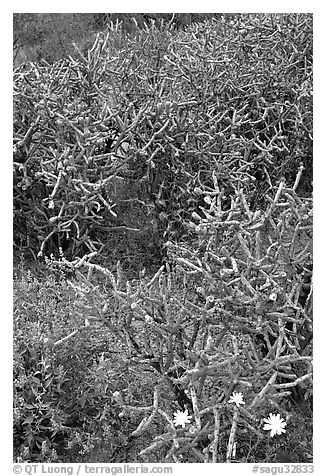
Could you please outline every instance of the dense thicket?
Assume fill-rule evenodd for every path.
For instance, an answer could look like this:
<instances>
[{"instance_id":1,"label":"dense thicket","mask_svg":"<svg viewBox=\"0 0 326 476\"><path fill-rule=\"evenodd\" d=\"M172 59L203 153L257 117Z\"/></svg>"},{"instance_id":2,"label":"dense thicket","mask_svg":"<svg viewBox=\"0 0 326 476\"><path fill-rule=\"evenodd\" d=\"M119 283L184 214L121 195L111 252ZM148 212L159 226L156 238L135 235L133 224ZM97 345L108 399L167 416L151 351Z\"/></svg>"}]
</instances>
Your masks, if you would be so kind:
<instances>
[{"instance_id":1,"label":"dense thicket","mask_svg":"<svg viewBox=\"0 0 326 476\"><path fill-rule=\"evenodd\" d=\"M87 50L91 45L96 33L104 30L111 24L120 23L123 30L127 33L136 34L139 28L149 27L153 22L157 24L168 23L176 29L183 28L192 23L206 20L214 17L219 18L222 14L196 13L179 13L175 14L167 13L14 13L13 18L13 33L14 65L17 66L28 61L38 61L43 59L50 62L66 57L74 52L73 42L77 43L82 50ZM234 16L228 13L227 17Z\"/></svg>"},{"instance_id":2,"label":"dense thicket","mask_svg":"<svg viewBox=\"0 0 326 476\"><path fill-rule=\"evenodd\" d=\"M16 453L40 462L66 458L81 461L84 454L104 452L105 461L169 461L174 462L277 461L278 443L269 443L259 426L267 411L283 414L289 428L280 445L299 447L298 434L309 442L309 417L311 410L312 344L312 16L300 14L256 15L214 19L176 30L173 25L153 23L129 34L116 23L105 33L98 35L92 47L49 65L46 61L25 64L14 71L14 238L16 249L54 268L62 288L30 279L18 285L17 296L34 295L32 307L17 304L15 377L16 413ZM176 409L189 412L192 425L178 429L171 416ZM245 407L231 407L228 402L234 391L244 393ZM46 285L50 298L48 312L42 312ZM307 452L295 449L295 460L306 461ZM66 454L59 442L72 450ZM299 423L302 407L306 418Z\"/></svg>"},{"instance_id":3,"label":"dense thicket","mask_svg":"<svg viewBox=\"0 0 326 476\"><path fill-rule=\"evenodd\" d=\"M229 201L234 193L233 179L239 178L248 202L253 208L262 206L265 192L282 176L292 183L301 164L305 168L298 189L307 196L311 194L312 166L311 47L311 20L309 16L247 16L234 22L214 21L193 26L183 33L155 26L132 37L124 34L119 27L110 30L107 36L99 35L88 55L76 52L76 57L52 64L27 64L14 72L15 91L14 95L15 233L16 243L35 253L54 250L60 244L71 257L81 249L94 251L104 244L101 234L126 229L129 234L146 234L151 227L153 247L160 247L165 240L188 232L191 213L203 205L202 196L193 191L202 185L212 187L212 172L217 173L217 184L225 190Z\"/></svg>"}]
</instances>

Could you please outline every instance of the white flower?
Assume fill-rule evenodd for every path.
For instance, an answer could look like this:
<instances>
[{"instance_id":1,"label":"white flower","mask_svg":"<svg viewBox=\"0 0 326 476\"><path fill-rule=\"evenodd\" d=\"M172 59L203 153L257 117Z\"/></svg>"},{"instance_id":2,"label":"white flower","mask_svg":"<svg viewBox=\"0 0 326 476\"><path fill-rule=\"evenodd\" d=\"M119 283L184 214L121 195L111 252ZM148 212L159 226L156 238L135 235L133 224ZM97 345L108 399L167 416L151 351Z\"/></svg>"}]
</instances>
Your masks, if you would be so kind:
<instances>
[{"instance_id":1,"label":"white flower","mask_svg":"<svg viewBox=\"0 0 326 476\"><path fill-rule=\"evenodd\" d=\"M286 422L280 416L280 414L275 415L271 413L270 413L268 418L262 419L265 423L263 429L271 432L270 435L272 437L276 435L276 434L281 435L281 434L286 432L287 431L283 428L286 426Z\"/></svg>"},{"instance_id":2,"label":"white flower","mask_svg":"<svg viewBox=\"0 0 326 476\"><path fill-rule=\"evenodd\" d=\"M270 301L274 301L274 303L277 299L277 294L274 292L269 295L269 299Z\"/></svg>"},{"instance_id":3,"label":"white flower","mask_svg":"<svg viewBox=\"0 0 326 476\"><path fill-rule=\"evenodd\" d=\"M176 426L182 426L182 428L185 428L185 425L189 423L191 418L192 418L189 414L188 416L188 411L187 409L183 412L182 413L179 409L178 411L174 413L174 418L173 422L175 425Z\"/></svg>"},{"instance_id":4,"label":"white flower","mask_svg":"<svg viewBox=\"0 0 326 476\"><path fill-rule=\"evenodd\" d=\"M243 399L243 394L240 392L233 392L233 393L229 400L228 399L228 403L235 403L238 408L241 404L245 404L245 403Z\"/></svg>"},{"instance_id":5,"label":"white flower","mask_svg":"<svg viewBox=\"0 0 326 476\"><path fill-rule=\"evenodd\" d=\"M150 315L146 314L145 317L145 322L149 324L153 324L154 320L153 319Z\"/></svg>"}]
</instances>

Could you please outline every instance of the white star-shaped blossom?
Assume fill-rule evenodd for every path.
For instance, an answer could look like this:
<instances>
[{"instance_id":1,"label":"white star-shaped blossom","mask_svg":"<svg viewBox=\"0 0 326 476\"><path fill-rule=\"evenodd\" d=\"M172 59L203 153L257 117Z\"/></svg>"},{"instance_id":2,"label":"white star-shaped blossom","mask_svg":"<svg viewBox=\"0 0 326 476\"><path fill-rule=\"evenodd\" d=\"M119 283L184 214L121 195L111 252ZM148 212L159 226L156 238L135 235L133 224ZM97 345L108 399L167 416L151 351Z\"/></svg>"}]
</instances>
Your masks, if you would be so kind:
<instances>
[{"instance_id":1,"label":"white star-shaped blossom","mask_svg":"<svg viewBox=\"0 0 326 476\"><path fill-rule=\"evenodd\" d=\"M174 413L174 418L173 422L175 425L176 426L182 426L182 428L185 428L185 425L189 423L192 417L189 414L188 416L188 411L187 409L183 412L182 413L179 409L178 411Z\"/></svg>"},{"instance_id":2,"label":"white star-shaped blossom","mask_svg":"<svg viewBox=\"0 0 326 476\"><path fill-rule=\"evenodd\" d=\"M274 292L270 294L268 299L271 301L274 301L274 303L277 299L277 294Z\"/></svg>"},{"instance_id":3,"label":"white star-shaped blossom","mask_svg":"<svg viewBox=\"0 0 326 476\"><path fill-rule=\"evenodd\" d=\"M281 434L286 432L285 428L286 424L286 423L283 418L280 417L280 414L275 415L275 414L270 413L268 418L262 419L265 423L263 429L271 432L270 435L272 437L276 435L281 435Z\"/></svg>"},{"instance_id":4,"label":"white star-shaped blossom","mask_svg":"<svg viewBox=\"0 0 326 476\"><path fill-rule=\"evenodd\" d=\"M238 408L241 404L245 404L245 403L243 399L243 394L240 392L233 392L233 393L229 400L228 399L228 403L234 403Z\"/></svg>"}]
</instances>

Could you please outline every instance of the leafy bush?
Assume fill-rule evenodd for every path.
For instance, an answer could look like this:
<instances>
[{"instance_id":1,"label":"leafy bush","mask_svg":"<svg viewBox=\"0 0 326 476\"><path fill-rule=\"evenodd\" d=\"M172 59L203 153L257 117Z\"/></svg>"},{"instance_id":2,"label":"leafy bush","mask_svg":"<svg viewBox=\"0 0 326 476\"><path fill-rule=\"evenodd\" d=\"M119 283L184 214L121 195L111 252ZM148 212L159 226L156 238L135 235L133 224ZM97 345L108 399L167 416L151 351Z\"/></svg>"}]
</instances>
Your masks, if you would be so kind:
<instances>
[{"instance_id":1,"label":"leafy bush","mask_svg":"<svg viewBox=\"0 0 326 476\"><path fill-rule=\"evenodd\" d=\"M120 409L114 402L113 393L120 390L127 398L141 403L152 387L152 376L145 377L126 362L126 352L122 344L117 346L116 339L101 325L85 326L85 317L74 314L76 295L65 277L66 272L61 273L49 262L50 269L43 273L26 271L26 266L20 264L14 278L14 454L15 461L57 462L101 460L124 461L127 450L131 463L137 459L137 442L129 441L136 419L126 420L119 417Z\"/></svg>"}]
</instances>

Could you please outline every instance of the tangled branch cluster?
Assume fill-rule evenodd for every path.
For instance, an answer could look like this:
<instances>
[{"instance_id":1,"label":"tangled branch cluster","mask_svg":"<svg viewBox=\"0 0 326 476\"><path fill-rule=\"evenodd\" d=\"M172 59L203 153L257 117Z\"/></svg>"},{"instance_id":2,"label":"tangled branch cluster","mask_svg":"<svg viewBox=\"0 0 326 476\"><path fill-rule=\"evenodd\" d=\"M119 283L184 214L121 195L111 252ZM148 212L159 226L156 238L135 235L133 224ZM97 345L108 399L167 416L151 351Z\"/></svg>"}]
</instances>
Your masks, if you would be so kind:
<instances>
[{"instance_id":1,"label":"tangled branch cluster","mask_svg":"<svg viewBox=\"0 0 326 476\"><path fill-rule=\"evenodd\" d=\"M228 400L234 389L242 391L246 396L247 406L238 411L236 417L259 437L259 421L256 414L268 403L284 413L284 398L290 396L296 399L305 399L310 397L312 378L312 288L309 282L309 294L305 290L307 284L300 270L310 273L307 267L311 263L312 227L311 200L301 200L294 190L299 180L300 170L294 187L288 188L281 182L266 211L256 214L250 212L243 194L239 193L238 198L227 212L221 212L221 191L207 192L206 201L209 207L205 212L206 218L194 227L198 237L197 246L190 247L169 243L170 259L175 271L161 267L152 279L143 279L134 289L131 282L124 283L118 266L116 275L92 262L94 254L71 263L63 259L64 265L79 268L83 265L89 269L87 278L80 273L84 288L71 283L79 296L77 305L80 322L87 318L87 326L94 321L101 321L120 343L133 365L141 372L150 370L158 376L153 406L140 407L124 404L121 394L115 396L126 416L131 412L152 412L150 416L145 416L132 436L139 436L149 427L153 420L161 415L170 424L168 433L158 436L149 448L142 450L143 455L171 444L165 456L179 462L178 456L189 451L200 461L216 460L221 415L226 412ZM159 405L159 393L173 392L175 403L190 410L195 420L195 426L191 426L185 431L176 429L166 413ZM103 294L92 282L92 272L104 273L112 287L111 291ZM221 438L225 440L228 427L226 423ZM201 441L206 441L201 453L198 449ZM228 445L228 459L232 453Z\"/></svg>"},{"instance_id":2,"label":"tangled branch cluster","mask_svg":"<svg viewBox=\"0 0 326 476\"><path fill-rule=\"evenodd\" d=\"M54 349L99 323L114 337L117 346L126 356L126 365L142 375L150 373L153 379L153 398L144 408L126 400L116 391L111 398L121 409L121 417L142 414L132 439L162 424L151 445L141 450L142 457L160 450L168 461L218 462L223 450L227 461L233 458L235 441L247 433L261 440L260 421L266 407L287 415L286 399L305 400L310 399L312 372L312 210L311 187L312 154L311 65L311 19L310 15L241 15L234 21L216 20L192 26L181 32L153 26L133 37L126 36L114 25L106 36L99 36L87 55L77 50L76 57L50 65L31 65L15 72L15 224L21 245L45 255L54 245L64 247L63 257L52 262L74 270L77 279L70 282L77 295L75 306L76 330L53 343ZM101 253L111 230L143 235L149 228L164 252L165 261L152 278L141 274L139 280L126 281L120 262L115 273L104 266ZM177 429L172 416L176 409L189 412L192 424ZM231 412L228 402L234 390L244 394L246 405ZM126 202L130 203L138 221L126 221Z\"/></svg>"},{"instance_id":3,"label":"tangled branch cluster","mask_svg":"<svg viewBox=\"0 0 326 476\"><path fill-rule=\"evenodd\" d=\"M307 192L311 192L312 160L312 119L311 96L312 68L311 19L310 15L244 15L234 20L217 20L193 25L185 31L174 31L172 27L153 26L135 36L124 35L118 25L112 26L107 35L98 35L90 51L83 53L76 48L76 56L52 64L31 64L20 67L14 72L14 198L16 243L34 254L49 254L61 246L69 257L101 249L106 243L107 233L126 232L129 240L151 228L160 247L168 239L178 238L188 233L187 222L193 210L197 212L201 197L193 193L196 187L213 186L211 170L217 171L218 182L228 195L233 194L233 181L237 177L241 180L249 206L254 207L263 202L266 189L284 176L292 182L300 164L306 168L299 186ZM138 220L126 220L127 208Z\"/></svg>"}]
</instances>

